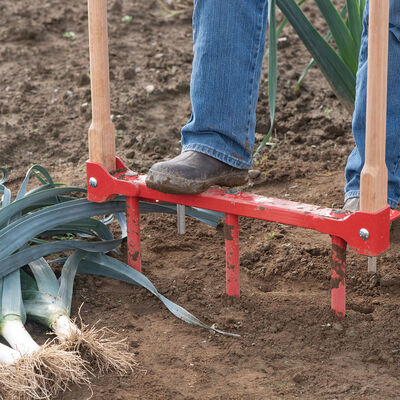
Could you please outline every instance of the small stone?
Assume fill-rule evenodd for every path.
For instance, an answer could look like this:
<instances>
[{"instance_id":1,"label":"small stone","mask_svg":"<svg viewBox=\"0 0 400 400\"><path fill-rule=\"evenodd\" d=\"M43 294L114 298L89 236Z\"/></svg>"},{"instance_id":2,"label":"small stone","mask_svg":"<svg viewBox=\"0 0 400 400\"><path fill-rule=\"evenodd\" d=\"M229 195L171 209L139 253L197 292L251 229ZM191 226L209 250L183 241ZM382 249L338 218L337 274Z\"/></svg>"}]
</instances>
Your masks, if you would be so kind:
<instances>
[{"instance_id":1,"label":"small stone","mask_svg":"<svg viewBox=\"0 0 400 400\"><path fill-rule=\"evenodd\" d=\"M6 122L4 126L6 134L7 133L12 133L14 130L13 126L8 122Z\"/></svg>"},{"instance_id":2,"label":"small stone","mask_svg":"<svg viewBox=\"0 0 400 400\"><path fill-rule=\"evenodd\" d=\"M369 386L365 386L361 388L358 393L359 395L363 395L367 394L368 390L369 392L371 388Z\"/></svg>"},{"instance_id":3,"label":"small stone","mask_svg":"<svg viewBox=\"0 0 400 400\"><path fill-rule=\"evenodd\" d=\"M145 89L147 93L151 94L155 89L154 85L147 85Z\"/></svg>"},{"instance_id":4,"label":"small stone","mask_svg":"<svg viewBox=\"0 0 400 400\"><path fill-rule=\"evenodd\" d=\"M127 129L127 125L126 124L123 120L118 120L118 123L117 121L116 126L117 130L123 131Z\"/></svg>"},{"instance_id":5,"label":"small stone","mask_svg":"<svg viewBox=\"0 0 400 400\"><path fill-rule=\"evenodd\" d=\"M129 343L130 348L138 348L140 346L138 342L139 341L131 340Z\"/></svg>"},{"instance_id":6,"label":"small stone","mask_svg":"<svg viewBox=\"0 0 400 400\"><path fill-rule=\"evenodd\" d=\"M287 37L282 37L277 39L277 45L278 49L281 49L289 47L289 41Z\"/></svg>"},{"instance_id":7,"label":"small stone","mask_svg":"<svg viewBox=\"0 0 400 400\"><path fill-rule=\"evenodd\" d=\"M355 337L356 335L356 330L352 327L348 329L347 329L345 333L346 336L351 337Z\"/></svg>"},{"instance_id":8,"label":"small stone","mask_svg":"<svg viewBox=\"0 0 400 400\"><path fill-rule=\"evenodd\" d=\"M111 9L112 12L117 13L121 13L122 11L122 5L120 1L118 0L116 1L115 1Z\"/></svg>"},{"instance_id":9,"label":"small stone","mask_svg":"<svg viewBox=\"0 0 400 400\"><path fill-rule=\"evenodd\" d=\"M129 159L133 159L135 156L135 151L133 150L131 150L126 153L126 157Z\"/></svg>"},{"instance_id":10,"label":"small stone","mask_svg":"<svg viewBox=\"0 0 400 400\"><path fill-rule=\"evenodd\" d=\"M135 78L136 74L136 72L134 68L126 68L123 73L123 76L125 80L133 80Z\"/></svg>"},{"instance_id":11,"label":"small stone","mask_svg":"<svg viewBox=\"0 0 400 400\"><path fill-rule=\"evenodd\" d=\"M306 379L304 375L300 373L296 373L292 378L292 379L295 383L299 384L303 383Z\"/></svg>"},{"instance_id":12,"label":"small stone","mask_svg":"<svg viewBox=\"0 0 400 400\"><path fill-rule=\"evenodd\" d=\"M377 275L375 274L373 274L369 279L370 284L369 285L370 289L371 289L377 286L379 282L379 279Z\"/></svg>"},{"instance_id":13,"label":"small stone","mask_svg":"<svg viewBox=\"0 0 400 400\"><path fill-rule=\"evenodd\" d=\"M384 287L396 286L400 286L400 276L393 275L389 274L385 274L380 280L380 285Z\"/></svg>"},{"instance_id":14,"label":"small stone","mask_svg":"<svg viewBox=\"0 0 400 400\"><path fill-rule=\"evenodd\" d=\"M78 81L79 86L85 86L90 84L90 76L89 78L88 74L84 73L85 74L81 74Z\"/></svg>"},{"instance_id":15,"label":"small stone","mask_svg":"<svg viewBox=\"0 0 400 400\"><path fill-rule=\"evenodd\" d=\"M333 323L332 328L338 332L342 332L343 331L343 327L342 324L338 323Z\"/></svg>"},{"instance_id":16,"label":"small stone","mask_svg":"<svg viewBox=\"0 0 400 400\"><path fill-rule=\"evenodd\" d=\"M250 178L251 179L255 179L259 177L261 173L261 171L259 170L250 170L249 169L248 174Z\"/></svg>"},{"instance_id":17,"label":"small stone","mask_svg":"<svg viewBox=\"0 0 400 400\"><path fill-rule=\"evenodd\" d=\"M380 301L378 300L373 300L372 303L374 305L380 305Z\"/></svg>"},{"instance_id":18,"label":"small stone","mask_svg":"<svg viewBox=\"0 0 400 400\"><path fill-rule=\"evenodd\" d=\"M278 332L278 328L275 326L271 326L270 328L270 332L273 333L277 333Z\"/></svg>"}]
</instances>

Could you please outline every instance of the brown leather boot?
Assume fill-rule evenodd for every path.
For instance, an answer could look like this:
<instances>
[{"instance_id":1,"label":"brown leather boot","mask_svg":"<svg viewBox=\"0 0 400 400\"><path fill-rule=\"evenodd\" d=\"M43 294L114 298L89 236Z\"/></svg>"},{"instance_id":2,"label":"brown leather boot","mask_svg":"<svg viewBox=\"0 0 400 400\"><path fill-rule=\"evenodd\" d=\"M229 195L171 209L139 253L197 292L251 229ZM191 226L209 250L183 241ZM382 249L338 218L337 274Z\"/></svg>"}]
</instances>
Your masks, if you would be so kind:
<instances>
[{"instance_id":1,"label":"brown leather boot","mask_svg":"<svg viewBox=\"0 0 400 400\"><path fill-rule=\"evenodd\" d=\"M146 178L146 185L150 188L166 193L177 194L196 194L204 191L213 185L230 186L228 187L241 185L247 182L248 176L248 170L235 168L216 159L205 154L193 151L187 151L170 160L157 163L152 166L149 171Z\"/></svg>"}]
</instances>

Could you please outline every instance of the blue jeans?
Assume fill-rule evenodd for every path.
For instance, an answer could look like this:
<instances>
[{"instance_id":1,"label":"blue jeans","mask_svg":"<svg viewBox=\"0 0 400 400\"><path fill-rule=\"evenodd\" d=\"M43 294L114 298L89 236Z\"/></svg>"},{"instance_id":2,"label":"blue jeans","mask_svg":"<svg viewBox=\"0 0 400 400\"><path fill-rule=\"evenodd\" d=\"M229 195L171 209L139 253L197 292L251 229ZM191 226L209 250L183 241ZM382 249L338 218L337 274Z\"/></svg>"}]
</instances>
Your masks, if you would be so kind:
<instances>
[{"instance_id":1,"label":"blue jeans","mask_svg":"<svg viewBox=\"0 0 400 400\"><path fill-rule=\"evenodd\" d=\"M193 19L194 56L191 83L192 116L182 130L182 151L194 150L209 155L234 167L246 169L251 167L254 139L259 83L265 46L265 37L268 13L268 0L195 0ZM400 128L400 0L391 0L389 47L388 102L387 139L386 160L389 171L388 204L395 209L400 198L400 135L395 130ZM348 160L346 171L345 199L360 196L360 175L364 162L367 64L368 32L368 0L364 18L364 27L357 78L356 101L353 122L353 129L356 145Z\"/></svg>"},{"instance_id":2,"label":"blue jeans","mask_svg":"<svg viewBox=\"0 0 400 400\"><path fill-rule=\"evenodd\" d=\"M211 156L236 168L247 169L251 167L256 119L256 110L262 62L265 49L265 38L268 16L268 0L195 0L193 19L194 53L191 86L192 116L182 130L182 151L194 150Z\"/></svg>"},{"instance_id":3,"label":"blue jeans","mask_svg":"<svg viewBox=\"0 0 400 400\"><path fill-rule=\"evenodd\" d=\"M400 1L396 0L391 0L390 7L389 48L388 81L388 100L386 146L386 162L388 169L388 203L392 208L396 208L400 198L400 80ZM367 1L363 24L364 24L357 76L355 109L353 117L353 132L356 146L350 155L348 159L345 171L346 182L345 191L345 200L354 197L360 197L360 175L365 159L365 135L367 75L368 45L368 22L369 14L368 9L369 1Z\"/></svg>"}]
</instances>

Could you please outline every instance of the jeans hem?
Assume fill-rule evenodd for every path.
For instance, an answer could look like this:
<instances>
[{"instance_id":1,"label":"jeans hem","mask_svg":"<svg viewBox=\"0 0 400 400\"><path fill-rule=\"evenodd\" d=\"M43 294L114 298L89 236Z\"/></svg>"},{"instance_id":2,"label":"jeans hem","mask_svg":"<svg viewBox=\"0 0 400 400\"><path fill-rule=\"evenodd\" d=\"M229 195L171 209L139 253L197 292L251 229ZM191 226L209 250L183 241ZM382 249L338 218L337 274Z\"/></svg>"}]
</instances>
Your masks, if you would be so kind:
<instances>
[{"instance_id":1,"label":"jeans hem","mask_svg":"<svg viewBox=\"0 0 400 400\"><path fill-rule=\"evenodd\" d=\"M346 201L351 198L359 198L360 196L360 191L358 190L354 190L346 192L344 200ZM388 198L387 201L388 205L393 209L396 209L397 207L398 201L393 200L395 199Z\"/></svg>"},{"instance_id":2,"label":"jeans hem","mask_svg":"<svg viewBox=\"0 0 400 400\"><path fill-rule=\"evenodd\" d=\"M208 155L221 161L233 167L240 169L250 169L253 163L248 163L239 160L231 156L225 154L219 151L214 148L201 144L195 144L191 143L182 147L182 153L188 151L196 151Z\"/></svg>"}]
</instances>

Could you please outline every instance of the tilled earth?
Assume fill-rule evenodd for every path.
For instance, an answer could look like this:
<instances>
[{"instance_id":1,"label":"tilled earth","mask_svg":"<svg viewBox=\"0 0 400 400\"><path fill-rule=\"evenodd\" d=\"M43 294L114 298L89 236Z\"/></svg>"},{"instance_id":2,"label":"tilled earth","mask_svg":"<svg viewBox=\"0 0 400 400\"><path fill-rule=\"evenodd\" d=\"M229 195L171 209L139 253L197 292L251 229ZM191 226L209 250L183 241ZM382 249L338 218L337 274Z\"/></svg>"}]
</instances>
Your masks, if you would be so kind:
<instances>
[{"instance_id":1,"label":"tilled earth","mask_svg":"<svg viewBox=\"0 0 400 400\"><path fill-rule=\"evenodd\" d=\"M207 323L241 335L240 339L222 336L190 326L174 318L158 300L144 290L113 281L85 276L77 277L73 315L83 301L82 316L87 324L98 322L126 337L143 370L122 378L112 374L93 381L93 399L127 400L144 399L400 399L400 269L398 259L400 234L392 227L392 248L379 258L378 275L370 277L366 270L366 259L349 250L347 275L348 311L345 320L337 321L330 309L330 238L315 232L264 222L241 219L241 299L225 296L225 256L223 232L188 220L186 236L177 236L175 218L170 216L144 215L142 221L143 269L161 293L186 308ZM11 171L10 186L17 186L29 165L42 163L59 181L84 185L87 154L87 132L91 117L86 3L73 0L21 1L2 0L0 8L0 164ZM111 0L109 6L111 105L115 125L118 155L133 169L144 174L152 163L179 153L180 128L190 115L189 84L192 54L191 6L189 1ZM271 146L266 147L254 163L254 169L260 172L243 190L270 196L335 208L343 204L343 171L347 156L353 147L350 116L335 97L317 69L312 69L298 92L293 87L310 58L290 28L285 28L279 47L279 68L277 118ZM258 109L256 136L258 143L268 131L267 71L263 70ZM71 391L58 397L63 400L84 399L91 395L85 388L73 387ZM45 330L30 322L28 327L40 341L46 339ZM315 8L311 5L306 11L321 29L325 29Z\"/></svg>"}]
</instances>

